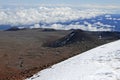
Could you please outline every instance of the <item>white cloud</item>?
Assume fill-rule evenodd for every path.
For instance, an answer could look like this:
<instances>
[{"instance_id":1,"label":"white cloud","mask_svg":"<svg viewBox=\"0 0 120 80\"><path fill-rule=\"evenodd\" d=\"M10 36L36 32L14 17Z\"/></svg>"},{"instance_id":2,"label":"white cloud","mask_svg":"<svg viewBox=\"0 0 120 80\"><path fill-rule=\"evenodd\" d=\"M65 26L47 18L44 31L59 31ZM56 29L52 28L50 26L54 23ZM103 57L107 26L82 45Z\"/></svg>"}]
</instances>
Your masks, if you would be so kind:
<instances>
[{"instance_id":1,"label":"white cloud","mask_svg":"<svg viewBox=\"0 0 120 80\"><path fill-rule=\"evenodd\" d=\"M101 27L110 28L114 28L116 26L107 25L109 24L104 24L100 22L97 22L92 25L95 27Z\"/></svg>"},{"instance_id":2,"label":"white cloud","mask_svg":"<svg viewBox=\"0 0 120 80\"><path fill-rule=\"evenodd\" d=\"M40 23L48 23L63 22L67 21L74 20L81 18L81 19L94 17L98 15L104 14L107 13L101 10L93 9L89 9L81 10L68 7L50 7L52 8L44 7L40 7L38 8L26 8L28 9L23 8L19 8L14 10L8 9L4 10L6 9L0 9L0 24L4 24L17 25L26 25Z\"/></svg>"},{"instance_id":3,"label":"white cloud","mask_svg":"<svg viewBox=\"0 0 120 80\"><path fill-rule=\"evenodd\" d=\"M107 15L109 14L105 15L106 18L111 18L111 15Z\"/></svg>"},{"instance_id":4,"label":"white cloud","mask_svg":"<svg viewBox=\"0 0 120 80\"><path fill-rule=\"evenodd\" d=\"M53 28L57 30L70 30L70 29L81 29L86 31L111 31L113 26L110 26L110 25L106 25L106 27L97 27L97 26L93 26L92 24L88 23L89 25L88 26L85 26L85 25L79 25L79 24L70 24L66 26L66 25L62 25L62 24L56 24L56 23L49 26L43 25L41 26L41 28ZM102 24L102 23L101 23ZM104 26L105 26L105 25Z\"/></svg>"},{"instance_id":5,"label":"white cloud","mask_svg":"<svg viewBox=\"0 0 120 80\"><path fill-rule=\"evenodd\" d=\"M84 22L85 25L80 25L79 22L77 22L74 24L71 23L67 25L60 24L60 23L58 24L57 22L68 22L73 20L89 18L95 17L103 14L109 13L111 12L99 9L81 9L66 7L39 7L35 8L17 8L13 10L11 9L0 9L0 25L9 24L7 25L17 26L15 25L19 26L19 24L22 28L22 25L34 25L29 27L32 28L46 28L63 29L67 30L70 29L79 29L93 31L109 31L111 30L110 25L105 25L101 23L98 23L94 24L94 25L87 22ZM107 28L97 27L94 26L97 25L99 24L99 26L107 26ZM40 23L44 24L42 25L38 24ZM49 26L47 25L45 24L49 24ZM109 14L108 17L109 19Z\"/></svg>"},{"instance_id":6,"label":"white cloud","mask_svg":"<svg viewBox=\"0 0 120 80\"><path fill-rule=\"evenodd\" d=\"M35 25L29 27L32 29L33 28L38 28L42 27L38 24L34 24Z\"/></svg>"}]
</instances>

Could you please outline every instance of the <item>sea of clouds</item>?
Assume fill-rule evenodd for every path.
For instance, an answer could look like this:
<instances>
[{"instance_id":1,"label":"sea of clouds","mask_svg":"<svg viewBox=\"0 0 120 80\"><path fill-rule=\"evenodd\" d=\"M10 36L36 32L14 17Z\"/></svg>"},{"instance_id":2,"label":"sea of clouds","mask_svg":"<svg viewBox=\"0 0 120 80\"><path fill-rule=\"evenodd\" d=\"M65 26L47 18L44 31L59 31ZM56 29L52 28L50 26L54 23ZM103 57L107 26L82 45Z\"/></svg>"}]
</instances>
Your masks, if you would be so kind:
<instances>
[{"instance_id":1,"label":"sea of clouds","mask_svg":"<svg viewBox=\"0 0 120 80\"><path fill-rule=\"evenodd\" d=\"M88 25L87 26L83 25L80 25L79 22L77 22L74 24L73 25L72 21L80 19L87 19L101 15L111 13L111 12L106 10L100 9L81 9L77 8L63 7L38 7L36 8L17 8L13 9L9 8L3 9L5 8L0 8L0 25L6 25L17 26L21 27L21 28L26 26L27 25L31 28L47 28L62 29L66 30L71 29L80 29L92 31L110 31L112 26L108 25L105 25L99 22L95 24L94 25L98 24L103 26L103 25L107 27L105 29L104 27L98 28L87 22L85 22L83 23ZM62 23L66 22L70 22L71 20L71 23L67 25L61 24Z\"/></svg>"}]
</instances>

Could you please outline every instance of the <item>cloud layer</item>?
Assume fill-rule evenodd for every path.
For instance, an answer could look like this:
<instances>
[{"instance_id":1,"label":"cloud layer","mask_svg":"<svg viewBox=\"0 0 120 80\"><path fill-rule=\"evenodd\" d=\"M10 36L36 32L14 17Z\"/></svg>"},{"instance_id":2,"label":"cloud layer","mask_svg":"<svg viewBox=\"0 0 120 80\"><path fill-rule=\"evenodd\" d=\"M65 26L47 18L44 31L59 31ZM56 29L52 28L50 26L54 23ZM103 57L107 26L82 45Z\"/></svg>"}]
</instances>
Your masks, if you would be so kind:
<instances>
[{"instance_id":1,"label":"cloud layer","mask_svg":"<svg viewBox=\"0 0 120 80\"><path fill-rule=\"evenodd\" d=\"M76 24L72 24L72 23L68 25L60 24L61 23L67 22L80 19L87 19L98 16L103 14L110 13L104 10L92 9L78 9L67 7L39 7L37 8L17 8L13 10L11 9L0 9L0 25L6 25L17 26L30 25L30 28L36 28L43 27L41 28L46 28L50 27L48 28L63 29L76 29L80 28L78 29L91 30L96 31L98 28L92 26L91 24L87 23L85 24L89 25L85 27L84 25L77 24L77 21ZM103 28L99 28L99 30L104 30ZM100 23L102 24L99 23L99 25L103 25L105 24ZM106 30L110 30L110 28L106 28ZM105 25L107 26L108 26L110 25ZM43 25L40 25L41 24ZM46 25L47 24L49 25Z\"/></svg>"}]
</instances>

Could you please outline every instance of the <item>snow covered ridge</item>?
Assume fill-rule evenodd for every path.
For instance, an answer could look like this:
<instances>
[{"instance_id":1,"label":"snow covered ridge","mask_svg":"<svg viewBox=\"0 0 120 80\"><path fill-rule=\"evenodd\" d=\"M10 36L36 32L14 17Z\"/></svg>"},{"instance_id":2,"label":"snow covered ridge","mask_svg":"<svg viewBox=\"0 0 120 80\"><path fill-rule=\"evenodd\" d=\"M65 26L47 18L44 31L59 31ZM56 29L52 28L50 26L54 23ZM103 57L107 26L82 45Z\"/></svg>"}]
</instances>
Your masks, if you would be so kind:
<instances>
[{"instance_id":1,"label":"snow covered ridge","mask_svg":"<svg viewBox=\"0 0 120 80\"><path fill-rule=\"evenodd\" d=\"M120 40L119 40L117 41L103 45L99 47L95 48L81 54L71 58L67 60L52 66L52 67L41 71L36 74L32 77L25 80L120 80Z\"/></svg>"},{"instance_id":2,"label":"snow covered ridge","mask_svg":"<svg viewBox=\"0 0 120 80\"><path fill-rule=\"evenodd\" d=\"M52 7L54 8L50 7L49 8L47 7L39 7L37 8L17 8L13 10L14 9L0 9L0 25L27 25L31 24L44 23L48 23L63 22L72 20L81 19L94 17L102 14L109 13L106 11L95 9L83 9L83 10L67 7Z\"/></svg>"}]
</instances>

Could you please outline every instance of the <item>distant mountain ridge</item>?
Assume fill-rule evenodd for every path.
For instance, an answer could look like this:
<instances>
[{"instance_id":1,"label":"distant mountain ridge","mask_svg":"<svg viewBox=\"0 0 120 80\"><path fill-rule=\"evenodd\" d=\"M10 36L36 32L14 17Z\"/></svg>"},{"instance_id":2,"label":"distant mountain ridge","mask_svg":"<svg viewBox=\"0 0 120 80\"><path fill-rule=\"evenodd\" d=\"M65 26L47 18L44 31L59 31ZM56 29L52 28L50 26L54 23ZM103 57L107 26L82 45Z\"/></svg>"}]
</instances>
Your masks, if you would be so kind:
<instances>
[{"instance_id":1,"label":"distant mountain ridge","mask_svg":"<svg viewBox=\"0 0 120 80\"><path fill-rule=\"evenodd\" d=\"M106 32L107 31L103 32L105 31L101 32L102 31L98 32L100 31L97 32L85 31L78 29L76 30L74 30L69 34L62 38L52 42L48 42L44 44L44 46L53 47L59 47L69 45L75 43L79 44L80 43L85 42L92 43L96 44L103 41L103 42L109 40L120 39L120 32L108 32L110 31Z\"/></svg>"}]
</instances>

